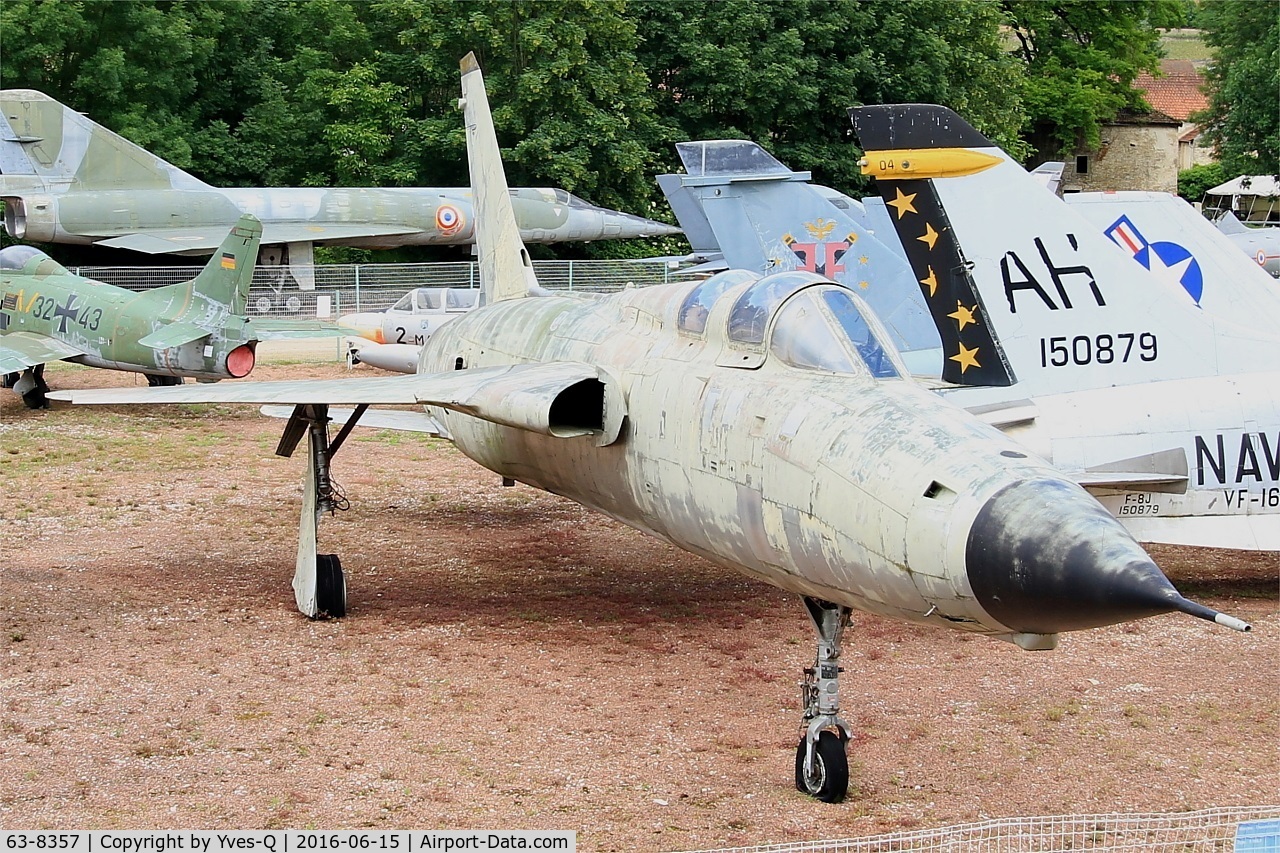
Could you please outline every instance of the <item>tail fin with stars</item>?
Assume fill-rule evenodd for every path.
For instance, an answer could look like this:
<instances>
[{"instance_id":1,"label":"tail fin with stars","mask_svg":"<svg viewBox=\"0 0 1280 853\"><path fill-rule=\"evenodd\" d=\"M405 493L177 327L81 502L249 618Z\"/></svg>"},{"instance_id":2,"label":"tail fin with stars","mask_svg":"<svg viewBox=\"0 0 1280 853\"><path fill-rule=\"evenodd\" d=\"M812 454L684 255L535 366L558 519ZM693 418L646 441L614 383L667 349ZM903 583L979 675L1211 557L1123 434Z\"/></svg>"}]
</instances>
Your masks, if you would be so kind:
<instances>
[{"instance_id":1,"label":"tail fin with stars","mask_svg":"<svg viewBox=\"0 0 1280 853\"><path fill-rule=\"evenodd\" d=\"M1205 315L1181 287L1154 276L1030 176L995 145L948 108L932 105L888 105L856 108L849 111L864 154L863 173L874 175L917 280L921 282L943 343L943 379L962 385L1011 385L1016 382L1030 393L1050 393L1255 370L1274 360L1274 336Z\"/></svg>"}]
</instances>

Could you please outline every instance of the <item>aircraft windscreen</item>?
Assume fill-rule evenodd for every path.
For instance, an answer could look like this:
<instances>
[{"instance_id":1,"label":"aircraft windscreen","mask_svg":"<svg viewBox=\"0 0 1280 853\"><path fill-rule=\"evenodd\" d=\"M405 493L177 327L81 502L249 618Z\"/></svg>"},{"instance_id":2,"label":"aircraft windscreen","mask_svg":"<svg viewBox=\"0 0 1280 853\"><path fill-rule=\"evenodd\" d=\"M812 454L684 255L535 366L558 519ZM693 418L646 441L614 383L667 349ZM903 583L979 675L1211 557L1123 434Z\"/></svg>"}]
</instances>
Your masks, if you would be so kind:
<instances>
[{"instance_id":1,"label":"aircraft windscreen","mask_svg":"<svg viewBox=\"0 0 1280 853\"><path fill-rule=\"evenodd\" d=\"M32 258L38 256L47 257L44 252L32 246L24 245L13 245L0 250L0 269L17 271L22 269Z\"/></svg>"},{"instance_id":2,"label":"aircraft windscreen","mask_svg":"<svg viewBox=\"0 0 1280 853\"><path fill-rule=\"evenodd\" d=\"M683 331L700 335L704 333L709 312L716 301L728 290L743 283L757 280L761 277L752 271L741 269L734 269L717 274L702 282L688 294L682 304L678 319L679 328Z\"/></svg>"},{"instance_id":3,"label":"aircraft windscreen","mask_svg":"<svg viewBox=\"0 0 1280 853\"><path fill-rule=\"evenodd\" d=\"M899 378L899 371L872 330L849 294L841 290L823 290L822 299L840 325L845 335L875 377L880 378Z\"/></svg>"},{"instance_id":4,"label":"aircraft windscreen","mask_svg":"<svg viewBox=\"0 0 1280 853\"><path fill-rule=\"evenodd\" d=\"M678 143L676 149L689 176L732 174L765 174L792 175L791 170L755 143L742 140L709 140Z\"/></svg>"},{"instance_id":5,"label":"aircraft windscreen","mask_svg":"<svg viewBox=\"0 0 1280 853\"><path fill-rule=\"evenodd\" d=\"M411 291L400 298L389 310L393 311L412 312L414 304L414 292Z\"/></svg>"},{"instance_id":6,"label":"aircraft windscreen","mask_svg":"<svg viewBox=\"0 0 1280 853\"><path fill-rule=\"evenodd\" d=\"M768 276L762 279L740 296L734 305L729 318L729 337L732 342L747 344L762 344L770 317L779 305L789 296L802 288L812 284L829 282L818 274L802 271L789 271Z\"/></svg>"},{"instance_id":7,"label":"aircraft windscreen","mask_svg":"<svg viewBox=\"0 0 1280 853\"><path fill-rule=\"evenodd\" d=\"M437 311L442 309L442 294L440 290L432 288L421 288L416 291L416 309L420 311Z\"/></svg>"},{"instance_id":8,"label":"aircraft windscreen","mask_svg":"<svg viewBox=\"0 0 1280 853\"><path fill-rule=\"evenodd\" d=\"M830 317L821 309L819 296L815 291L800 294L780 311L775 327L770 347L772 353L788 364L801 368L826 370L839 373L853 373L857 370Z\"/></svg>"},{"instance_id":9,"label":"aircraft windscreen","mask_svg":"<svg viewBox=\"0 0 1280 853\"><path fill-rule=\"evenodd\" d=\"M476 307L479 291L478 287L471 289L451 289L446 292L446 311L465 311Z\"/></svg>"},{"instance_id":10,"label":"aircraft windscreen","mask_svg":"<svg viewBox=\"0 0 1280 853\"><path fill-rule=\"evenodd\" d=\"M771 352L786 363L799 368L826 370L839 373L863 373L858 361L876 378L898 378L900 373L847 291L835 286L811 289L798 295L783 306L774 325L770 347Z\"/></svg>"}]
</instances>

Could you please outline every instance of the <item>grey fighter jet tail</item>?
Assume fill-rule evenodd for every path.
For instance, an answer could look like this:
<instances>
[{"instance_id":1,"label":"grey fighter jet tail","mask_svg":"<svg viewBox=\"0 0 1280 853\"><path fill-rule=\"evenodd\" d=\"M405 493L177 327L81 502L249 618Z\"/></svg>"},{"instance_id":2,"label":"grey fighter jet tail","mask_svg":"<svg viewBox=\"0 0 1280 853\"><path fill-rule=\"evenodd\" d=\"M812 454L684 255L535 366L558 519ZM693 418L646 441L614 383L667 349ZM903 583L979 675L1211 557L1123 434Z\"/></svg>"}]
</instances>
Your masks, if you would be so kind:
<instances>
[{"instance_id":1,"label":"grey fighter jet tail","mask_svg":"<svg viewBox=\"0 0 1280 853\"><path fill-rule=\"evenodd\" d=\"M863 172L874 176L944 343L943 379L959 385L1011 385L1016 382L1029 393L1054 393L1261 369L1274 361L1275 335L1205 315L1182 287L1153 275L1060 199L1044 191L1017 163L952 111L939 105L862 106L849 111L865 154Z\"/></svg>"},{"instance_id":2,"label":"grey fighter jet tail","mask_svg":"<svg viewBox=\"0 0 1280 853\"><path fill-rule=\"evenodd\" d=\"M474 53L468 53L460 62L467 145L470 175L477 221L476 250L479 262L482 305L529 295L538 285L528 252L520 237L481 72Z\"/></svg>"},{"instance_id":3,"label":"grey fighter jet tail","mask_svg":"<svg viewBox=\"0 0 1280 853\"><path fill-rule=\"evenodd\" d=\"M810 172L794 172L754 142L736 139L678 143L677 148L687 174L659 177L659 183L691 241L718 246L726 266L766 273L799 269L823 275L838 282L862 296L885 323L913 373L938 373L940 339L908 266L896 252L877 240L859 203L826 188L810 185Z\"/></svg>"}]
</instances>

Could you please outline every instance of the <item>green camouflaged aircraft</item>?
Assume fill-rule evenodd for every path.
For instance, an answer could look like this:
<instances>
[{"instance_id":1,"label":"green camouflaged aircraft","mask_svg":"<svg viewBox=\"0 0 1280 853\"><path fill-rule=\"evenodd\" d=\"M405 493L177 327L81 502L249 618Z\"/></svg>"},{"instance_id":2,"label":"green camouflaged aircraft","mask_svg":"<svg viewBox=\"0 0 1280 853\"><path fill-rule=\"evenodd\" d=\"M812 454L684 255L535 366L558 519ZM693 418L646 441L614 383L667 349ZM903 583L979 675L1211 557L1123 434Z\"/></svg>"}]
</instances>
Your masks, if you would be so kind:
<instances>
[{"instance_id":1,"label":"green camouflaged aircraft","mask_svg":"<svg viewBox=\"0 0 1280 853\"><path fill-rule=\"evenodd\" d=\"M203 255L214 249L225 230L241 213L254 214L264 225L260 264L288 264L303 290L314 286L308 275L315 244L383 248L411 245L466 245L474 242L474 208L470 188L332 188L218 188L205 183L37 90L0 89L0 199L4 204L3 228L14 238L38 242L94 244L148 253ZM523 241L541 243L602 240L680 234L678 227L593 205L559 188L516 188L511 195Z\"/></svg>"},{"instance_id":2,"label":"green camouflaged aircraft","mask_svg":"<svg viewBox=\"0 0 1280 853\"><path fill-rule=\"evenodd\" d=\"M261 224L253 216L243 215L195 279L139 293L73 274L34 246L16 245L0 250L0 374L31 408L47 407L43 367L46 362L64 360L96 367L145 373L151 385L180 384L185 376L206 381L247 376L254 367L258 340L343 333L339 327L299 321L251 319L244 312L262 232Z\"/></svg>"}]
</instances>

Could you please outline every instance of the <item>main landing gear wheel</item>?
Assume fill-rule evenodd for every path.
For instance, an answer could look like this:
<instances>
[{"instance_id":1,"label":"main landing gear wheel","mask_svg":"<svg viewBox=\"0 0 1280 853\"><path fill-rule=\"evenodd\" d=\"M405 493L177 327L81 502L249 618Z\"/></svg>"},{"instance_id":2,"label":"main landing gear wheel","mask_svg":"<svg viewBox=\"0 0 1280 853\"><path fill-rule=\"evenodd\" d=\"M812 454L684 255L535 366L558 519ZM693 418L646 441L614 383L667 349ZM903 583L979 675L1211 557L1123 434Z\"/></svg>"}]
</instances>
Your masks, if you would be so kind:
<instances>
[{"instance_id":1,"label":"main landing gear wheel","mask_svg":"<svg viewBox=\"0 0 1280 853\"><path fill-rule=\"evenodd\" d=\"M338 555L334 554L316 554L317 574L316 600L318 609L333 618L341 618L346 615L347 603L347 596L345 580Z\"/></svg>"},{"instance_id":2,"label":"main landing gear wheel","mask_svg":"<svg viewBox=\"0 0 1280 853\"><path fill-rule=\"evenodd\" d=\"M809 773L805 771L807 740L802 736L797 747L795 763L795 777L797 789L823 802L835 804L843 801L847 793L849 780L846 742L842 737L831 731L823 731L819 735Z\"/></svg>"},{"instance_id":3,"label":"main landing gear wheel","mask_svg":"<svg viewBox=\"0 0 1280 853\"><path fill-rule=\"evenodd\" d=\"M164 375L146 374L149 386L152 387L163 387L174 386L183 384L183 377L178 376Z\"/></svg>"},{"instance_id":4,"label":"main landing gear wheel","mask_svg":"<svg viewBox=\"0 0 1280 853\"><path fill-rule=\"evenodd\" d=\"M6 389L10 389L14 387L18 381L21 375L19 372L12 372L8 373L4 373L0 378L0 388Z\"/></svg>"}]
</instances>

